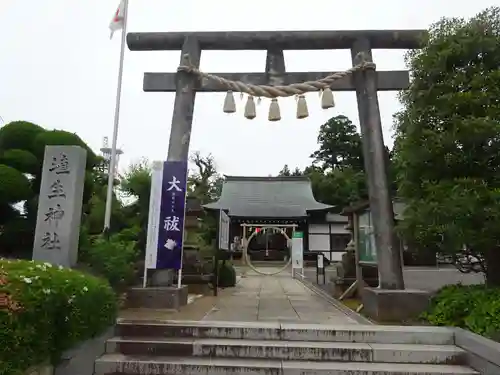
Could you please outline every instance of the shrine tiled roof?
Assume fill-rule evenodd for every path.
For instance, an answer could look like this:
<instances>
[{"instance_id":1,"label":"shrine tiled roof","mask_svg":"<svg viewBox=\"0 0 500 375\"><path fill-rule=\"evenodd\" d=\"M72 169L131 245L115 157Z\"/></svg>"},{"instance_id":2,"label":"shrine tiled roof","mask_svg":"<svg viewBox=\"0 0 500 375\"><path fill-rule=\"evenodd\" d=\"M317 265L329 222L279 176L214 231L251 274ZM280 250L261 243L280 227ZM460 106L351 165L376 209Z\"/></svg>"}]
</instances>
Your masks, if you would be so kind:
<instances>
[{"instance_id":1,"label":"shrine tiled roof","mask_svg":"<svg viewBox=\"0 0 500 375\"><path fill-rule=\"evenodd\" d=\"M225 176L220 199L215 202L204 205L206 209L221 209L228 210L229 216L235 217L258 218L297 218L307 216L307 211L324 210L334 207L316 201L313 195L310 180L306 177L253 177Z\"/></svg>"}]
</instances>

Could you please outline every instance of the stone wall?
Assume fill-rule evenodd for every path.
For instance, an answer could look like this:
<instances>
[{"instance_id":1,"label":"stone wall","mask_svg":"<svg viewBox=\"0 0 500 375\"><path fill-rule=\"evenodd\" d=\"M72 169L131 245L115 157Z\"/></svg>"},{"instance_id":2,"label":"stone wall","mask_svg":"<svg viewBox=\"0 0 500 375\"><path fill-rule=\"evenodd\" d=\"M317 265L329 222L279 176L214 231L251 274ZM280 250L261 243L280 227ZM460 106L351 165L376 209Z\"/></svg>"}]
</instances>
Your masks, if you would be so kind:
<instances>
[{"instance_id":1,"label":"stone wall","mask_svg":"<svg viewBox=\"0 0 500 375\"><path fill-rule=\"evenodd\" d=\"M496 375L500 374L500 359L498 354L500 353L500 343L494 341L460 328L455 328L455 345L463 349L467 352L466 356L468 365L477 371L482 375Z\"/></svg>"},{"instance_id":2,"label":"stone wall","mask_svg":"<svg viewBox=\"0 0 500 375\"><path fill-rule=\"evenodd\" d=\"M54 375L94 375L94 363L97 358L104 354L105 350L106 341L114 335L114 325L101 335L95 338L88 340L77 347L67 351L62 355L61 362L55 369Z\"/></svg>"},{"instance_id":3,"label":"stone wall","mask_svg":"<svg viewBox=\"0 0 500 375\"><path fill-rule=\"evenodd\" d=\"M112 327L103 334L95 338L88 340L76 347L63 353L61 361L54 370L53 366L47 365L43 365L35 367L27 371L25 375L94 375L94 363L97 358L104 354L105 350L106 341L114 335L114 327Z\"/></svg>"}]
</instances>

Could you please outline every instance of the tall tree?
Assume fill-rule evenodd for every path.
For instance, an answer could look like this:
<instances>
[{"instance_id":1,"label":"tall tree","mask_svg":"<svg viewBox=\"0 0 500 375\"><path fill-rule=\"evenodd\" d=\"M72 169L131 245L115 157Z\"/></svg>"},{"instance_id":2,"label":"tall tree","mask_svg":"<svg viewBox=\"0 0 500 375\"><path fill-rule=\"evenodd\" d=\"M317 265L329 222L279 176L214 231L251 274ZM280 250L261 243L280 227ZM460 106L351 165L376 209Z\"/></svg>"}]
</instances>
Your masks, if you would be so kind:
<instances>
[{"instance_id":1,"label":"tall tree","mask_svg":"<svg viewBox=\"0 0 500 375\"><path fill-rule=\"evenodd\" d=\"M292 171L290 170L288 165L286 164L285 164L281 171L278 174L278 176L302 176L303 174L303 172L297 167Z\"/></svg>"},{"instance_id":2,"label":"tall tree","mask_svg":"<svg viewBox=\"0 0 500 375\"><path fill-rule=\"evenodd\" d=\"M214 158L211 154L204 156L199 152L194 152L190 158L190 162L194 167L190 174L188 181L188 195L197 199L203 204L217 200L220 196L224 179L218 172ZM195 237L199 237L199 245L211 245L217 235L217 221L214 215L207 214L200 218L201 222L200 229Z\"/></svg>"},{"instance_id":3,"label":"tall tree","mask_svg":"<svg viewBox=\"0 0 500 375\"><path fill-rule=\"evenodd\" d=\"M324 169L334 169L351 168L357 171L364 171L361 137L352 121L345 116L340 115L332 118L320 127L318 138L319 149L311 155L314 164L320 166Z\"/></svg>"},{"instance_id":4,"label":"tall tree","mask_svg":"<svg viewBox=\"0 0 500 375\"><path fill-rule=\"evenodd\" d=\"M204 156L199 152L195 151L190 158L190 161L195 167L188 179L188 194L197 198L203 204L213 201L219 198L221 192L223 180L222 176L218 174L214 158L211 154Z\"/></svg>"},{"instance_id":5,"label":"tall tree","mask_svg":"<svg viewBox=\"0 0 500 375\"><path fill-rule=\"evenodd\" d=\"M500 47L500 8L489 8L469 20L455 18L443 19L432 26L426 44L422 49L409 52L407 58L413 78L410 88L401 95L403 109L396 117L396 139L395 158L398 174L399 191L408 204L403 229L406 235L422 247L429 247L443 251L459 251L465 243L473 250L482 252L487 260L487 284L500 286L500 165Z\"/></svg>"},{"instance_id":6,"label":"tall tree","mask_svg":"<svg viewBox=\"0 0 500 375\"><path fill-rule=\"evenodd\" d=\"M320 127L318 138L318 149L310 156L314 158L312 167L306 168L305 172L311 179L316 198L322 202L334 205L340 210L352 203L366 198L366 188L363 153L361 137L356 127L348 117L340 115L332 118Z\"/></svg>"},{"instance_id":7,"label":"tall tree","mask_svg":"<svg viewBox=\"0 0 500 375\"><path fill-rule=\"evenodd\" d=\"M318 138L318 150L311 154L314 163L303 171L297 168L292 172L287 164L279 173L280 176L306 175L310 178L314 195L318 201L336 206L339 211L353 202L365 199L367 195L363 162L363 156L361 138L354 124L345 116L340 115L332 118L320 127Z\"/></svg>"},{"instance_id":8,"label":"tall tree","mask_svg":"<svg viewBox=\"0 0 500 375\"><path fill-rule=\"evenodd\" d=\"M131 164L120 180L120 189L125 196L134 199L123 207L123 215L128 219L128 225L131 227L139 227L138 249L145 249L147 232L149 209L149 205L151 186L151 175L152 171L150 162L144 158L135 163Z\"/></svg>"}]
</instances>

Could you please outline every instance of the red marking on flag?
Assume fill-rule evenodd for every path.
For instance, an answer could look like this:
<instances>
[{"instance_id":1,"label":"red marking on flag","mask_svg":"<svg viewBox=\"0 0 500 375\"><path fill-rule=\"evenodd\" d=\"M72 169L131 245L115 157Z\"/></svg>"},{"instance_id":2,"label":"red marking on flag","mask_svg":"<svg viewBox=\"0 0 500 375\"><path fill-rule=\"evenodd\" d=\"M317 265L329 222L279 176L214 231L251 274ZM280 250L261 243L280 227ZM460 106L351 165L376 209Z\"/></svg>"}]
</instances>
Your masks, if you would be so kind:
<instances>
[{"instance_id":1,"label":"red marking on flag","mask_svg":"<svg viewBox=\"0 0 500 375\"><path fill-rule=\"evenodd\" d=\"M114 19L113 20L114 22L118 22L122 19L121 18L119 15L120 11L120 7L119 7L116 12L115 15Z\"/></svg>"}]
</instances>

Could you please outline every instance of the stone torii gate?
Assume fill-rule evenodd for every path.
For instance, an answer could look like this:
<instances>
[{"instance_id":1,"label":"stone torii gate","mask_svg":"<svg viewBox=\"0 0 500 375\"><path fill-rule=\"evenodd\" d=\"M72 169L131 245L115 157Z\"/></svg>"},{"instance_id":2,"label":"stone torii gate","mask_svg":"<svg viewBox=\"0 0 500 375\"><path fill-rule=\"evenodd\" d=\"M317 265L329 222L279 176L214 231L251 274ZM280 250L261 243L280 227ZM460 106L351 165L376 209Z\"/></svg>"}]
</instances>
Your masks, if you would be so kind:
<instances>
[{"instance_id":1,"label":"stone torii gate","mask_svg":"<svg viewBox=\"0 0 500 375\"><path fill-rule=\"evenodd\" d=\"M359 56L363 56L364 60L372 63L372 49L414 49L419 47L425 30L386 30L382 31L311 31L241 32L163 32L129 33L126 38L130 51L148 51L181 50L181 66L189 65L199 69L201 50L267 50L265 73L216 73L220 77L234 81L240 81L251 84L276 86L317 80L332 74L328 72L286 72L283 50L311 50L350 49L353 65L359 64ZM334 82L331 86L331 91L356 91L371 212L373 217L381 290L403 290L402 260L394 234L394 217L387 176L384 145L377 92L407 89L409 85L409 75L407 71L378 71L372 68L355 71L351 77L347 76ZM179 70L175 73L144 73L143 88L145 92L176 92L167 160L187 160L188 156L195 98L196 92L227 92L227 88L211 80L202 79L191 72Z\"/></svg>"}]
</instances>

